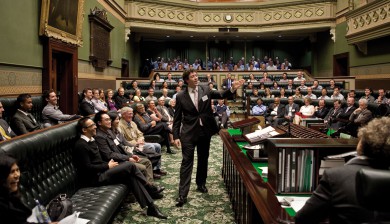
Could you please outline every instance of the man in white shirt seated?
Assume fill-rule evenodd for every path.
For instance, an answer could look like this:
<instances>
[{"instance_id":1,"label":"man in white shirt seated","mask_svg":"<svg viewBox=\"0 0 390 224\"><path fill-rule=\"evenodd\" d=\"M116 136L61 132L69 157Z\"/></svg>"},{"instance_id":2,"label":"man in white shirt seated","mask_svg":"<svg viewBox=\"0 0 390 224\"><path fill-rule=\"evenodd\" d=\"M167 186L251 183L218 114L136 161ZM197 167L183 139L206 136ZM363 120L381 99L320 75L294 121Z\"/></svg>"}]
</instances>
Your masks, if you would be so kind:
<instances>
[{"instance_id":1,"label":"man in white shirt seated","mask_svg":"<svg viewBox=\"0 0 390 224\"><path fill-rule=\"evenodd\" d=\"M307 87L307 90L308 94L304 97L306 98L317 99L317 96L312 93L312 87Z\"/></svg>"},{"instance_id":2,"label":"man in white shirt seated","mask_svg":"<svg viewBox=\"0 0 390 224\"><path fill-rule=\"evenodd\" d=\"M294 82L297 81L307 80L303 77L303 75L302 71L298 71L297 73L297 77L294 78Z\"/></svg>"},{"instance_id":3,"label":"man in white shirt seated","mask_svg":"<svg viewBox=\"0 0 390 224\"><path fill-rule=\"evenodd\" d=\"M219 98L218 103L215 107L214 105L214 116L216 120L217 124L220 124L220 127L223 128L227 128L227 122L230 116L230 112L229 107L224 104L224 99L220 99Z\"/></svg>"},{"instance_id":4,"label":"man in white shirt seated","mask_svg":"<svg viewBox=\"0 0 390 224\"><path fill-rule=\"evenodd\" d=\"M332 93L331 99L334 100L338 99L342 101L345 99L344 97L340 92L339 87L335 86L333 90L333 95Z\"/></svg>"}]
</instances>

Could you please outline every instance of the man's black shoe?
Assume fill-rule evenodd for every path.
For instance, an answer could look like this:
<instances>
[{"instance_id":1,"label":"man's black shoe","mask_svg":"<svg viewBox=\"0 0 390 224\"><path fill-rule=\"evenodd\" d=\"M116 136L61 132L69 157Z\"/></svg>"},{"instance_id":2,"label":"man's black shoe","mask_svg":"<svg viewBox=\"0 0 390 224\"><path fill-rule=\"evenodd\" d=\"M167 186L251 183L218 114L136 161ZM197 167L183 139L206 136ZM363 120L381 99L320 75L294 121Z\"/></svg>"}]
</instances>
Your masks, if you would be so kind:
<instances>
[{"instance_id":1,"label":"man's black shoe","mask_svg":"<svg viewBox=\"0 0 390 224\"><path fill-rule=\"evenodd\" d=\"M165 196L161 193L153 193L149 195L152 197L150 198L155 199L161 199Z\"/></svg>"},{"instance_id":2,"label":"man's black shoe","mask_svg":"<svg viewBox=\"0 0 390 224\"><path fill-rule=\"evenodd\" d=\"M207 193L208 191L207 187L204 185L198 185L197 190L198 191L202 193Z\"/></svg>"},{"instance_id":3,"label":"man's black shoe","mask_svg":"<svg viewBox=\"0 0 390 224\"><path fill-rule=\"evenodd\" d=\"M152 204L153 205L148 206L147 213L148 216L151 216L156 217L162 219L167 219L167 216L162 213L161 212L156 205Z\"/></svg>"},{"instance_id":4,"label":"man's black shoe","mask_svg":"<svg viewBox=\"0 0 390 224\"><path fill-rule=\"evenodd\" d=\"M176 207L181 207L187 202L187 198L182 196L179 196L176 200L177 202Z\"/></svg>"},{"instance_id":5,"label":"man's black shoe","mask_svg":"<svg viewBox=\"0 0 390 224\"><path fill-rule=\"evenodd\" d=\"M165 190L165 187L150 185L146 185L146 188L149 194L153 194L158 193L156 194L160 193Z\"/></svg>"}]
</instances>

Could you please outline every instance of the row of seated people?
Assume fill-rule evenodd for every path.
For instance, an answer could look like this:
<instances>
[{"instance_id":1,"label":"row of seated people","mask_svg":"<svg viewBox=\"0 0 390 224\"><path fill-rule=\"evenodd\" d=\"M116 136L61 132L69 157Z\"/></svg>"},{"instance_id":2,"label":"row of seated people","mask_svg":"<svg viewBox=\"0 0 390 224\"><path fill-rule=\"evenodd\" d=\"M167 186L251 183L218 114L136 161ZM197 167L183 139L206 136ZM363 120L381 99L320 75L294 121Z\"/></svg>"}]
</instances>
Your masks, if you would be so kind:
<instances>
[{"instance_id":1,"label":"row of seated people","mask_svg":"<svg viewBox=\"0 0 390 224\"><path fill-rule=\"evenodd\" d=\"M311 87L301 88L299 87L295 89L283 89L285 88L277 89L272 89L268 88L262 89L246 89L244 92L244 96L268 98L280 97L281 98L286 98L289 96L293 96L293 98L303 98L307 97L313 99L337 99L344 100L350 96L356 100L361 99L366 99L368 103L385 104L389 104L390 101L388 100L390 93L383 89L381 89L374 91L369 88L362 90L340 90L339 86L332 89L327 89L315 90Z\"/></svg>"},{"instance_id":2,"label":"row of seated people","mask_svg":"<svg viewBox=\"0 0 390 224\"><path fill-rule=\"evenodd\" d=\"M361 99L355 103L355 99L350 97L344 102L338 99L334 100L326 100L322 99L318 100L313 100L307 97L303 99L294 99L291 95L286 99L281 99L278 97L271 99L264 99L267 103L265 105L262 98L251 98L257 102L252 108L248 107L249 113L254 116L263 116L268 123L273 126L277 126L286 121L300 124L303 118L314 118L323 119L324 123L326 127L335 130L343 129L353 136L356 136L358 127L363 125L370 121L373 117L380 116L375 112L378 107L368 108L368 101L365 99ZM389 109L388 105L383 104L387 110Z\"/></svg>"}]
</instances>

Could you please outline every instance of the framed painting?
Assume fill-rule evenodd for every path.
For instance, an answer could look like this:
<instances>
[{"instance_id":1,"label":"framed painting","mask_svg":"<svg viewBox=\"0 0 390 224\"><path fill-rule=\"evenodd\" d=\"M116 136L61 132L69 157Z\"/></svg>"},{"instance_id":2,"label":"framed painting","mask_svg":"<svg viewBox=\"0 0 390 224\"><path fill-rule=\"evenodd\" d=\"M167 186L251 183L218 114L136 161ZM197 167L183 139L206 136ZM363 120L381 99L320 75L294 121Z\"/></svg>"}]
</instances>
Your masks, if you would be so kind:
<instances>
[{"instance_id":1,"label":"framed painting","mask_svg":"<svg viewBox=\"0 0 390 224\"><path fill-rule=\"evenodd\" d=\"M84 12L83 13L84 0L42 0L41 12L40 27L40 34L45 36L50 37L61 40L68 43L75 44L81 47L82 43L82 27Z\"/></svg>"}]
</instances>

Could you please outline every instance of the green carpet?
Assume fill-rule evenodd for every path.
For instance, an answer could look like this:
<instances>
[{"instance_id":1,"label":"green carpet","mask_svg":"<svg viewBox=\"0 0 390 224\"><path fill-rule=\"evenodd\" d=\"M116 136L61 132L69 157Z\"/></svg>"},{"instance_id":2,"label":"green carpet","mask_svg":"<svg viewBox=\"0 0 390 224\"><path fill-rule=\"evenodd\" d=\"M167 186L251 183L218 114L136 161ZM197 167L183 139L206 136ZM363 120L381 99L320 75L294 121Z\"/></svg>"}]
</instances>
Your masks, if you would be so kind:
<instances>
[{"instance_id":1,"label":"green carpet","mask_svg":"<svg viewBox=\"0 0 390 224\"><path fill-rule=\"evenodd\" d=\"M181 151L176 149L177 153L173 155L164 153L162 163L163 169L167 171L168 175L156 181L157 184L165 187L163 199L157 200L154 202L164 214L168 215L168 220L162 220L152 217L146 216L143 212L138 203L132 203L125 202L113 222L114 224L129 223L189 223L194 224L199 223L234 223L234 216L228 196L226 192L221 174L222 162L222 142L219 135L212 136L210 151L208 176L207 180L208 194L203 194L196 191L195 174L196 176L196 152L195 155L194 168L192 178L191 188L188 197L188 201L183 207L179 208L175 206L175 200L178 196L179 172L181 161Z\"/></svg>"}]
</instances>

